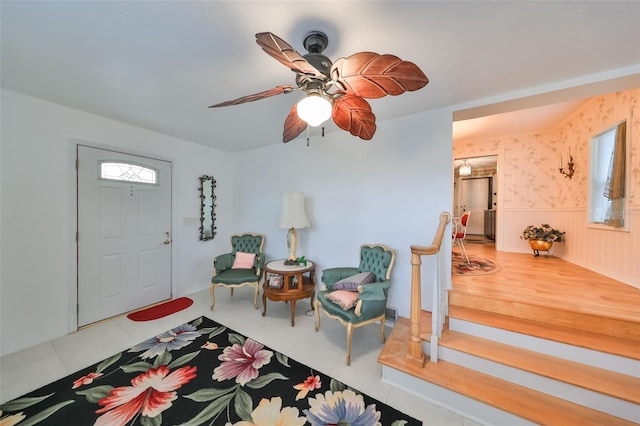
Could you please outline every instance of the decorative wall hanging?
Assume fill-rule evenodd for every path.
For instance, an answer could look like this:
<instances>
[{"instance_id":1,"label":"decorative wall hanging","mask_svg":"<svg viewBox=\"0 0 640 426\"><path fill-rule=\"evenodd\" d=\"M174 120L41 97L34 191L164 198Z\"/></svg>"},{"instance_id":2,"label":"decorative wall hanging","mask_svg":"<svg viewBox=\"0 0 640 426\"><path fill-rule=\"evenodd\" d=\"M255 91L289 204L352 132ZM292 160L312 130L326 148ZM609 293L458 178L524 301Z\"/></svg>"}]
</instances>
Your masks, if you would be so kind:
<instances>
[{"instance_id":1,"label":"decorative wall hanging","mask_svg":"<svg viewBox=\"0 0 640 426\"><path fill-rule=\"evenodd\" d=\"M216 215L215 211L216 203L216 194L215 196L216 181L212 176L204 175L199 178L201 183L199 188L201 204L200 209L200 227L199 240L204 241L214 239L217 229L215 223Z\"/></svg>"}]
</instances>

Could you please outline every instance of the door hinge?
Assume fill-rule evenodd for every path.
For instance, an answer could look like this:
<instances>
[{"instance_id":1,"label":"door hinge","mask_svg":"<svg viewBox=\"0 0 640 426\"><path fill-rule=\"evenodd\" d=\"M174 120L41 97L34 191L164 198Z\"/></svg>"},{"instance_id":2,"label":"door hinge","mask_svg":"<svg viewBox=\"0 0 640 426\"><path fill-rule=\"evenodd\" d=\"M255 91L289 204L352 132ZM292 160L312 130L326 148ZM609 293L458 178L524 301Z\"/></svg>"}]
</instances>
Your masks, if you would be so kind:
<instances>
[{"instance_id":1,"label":"door hinge","mask_svg":"<svg viewBox=\"0 0 640 426\"><path fill-rule=\"evenodd\" d=\"M75 236L77 244L79 241L79 232L77 231Z\"/></svg>"}]
</instances>

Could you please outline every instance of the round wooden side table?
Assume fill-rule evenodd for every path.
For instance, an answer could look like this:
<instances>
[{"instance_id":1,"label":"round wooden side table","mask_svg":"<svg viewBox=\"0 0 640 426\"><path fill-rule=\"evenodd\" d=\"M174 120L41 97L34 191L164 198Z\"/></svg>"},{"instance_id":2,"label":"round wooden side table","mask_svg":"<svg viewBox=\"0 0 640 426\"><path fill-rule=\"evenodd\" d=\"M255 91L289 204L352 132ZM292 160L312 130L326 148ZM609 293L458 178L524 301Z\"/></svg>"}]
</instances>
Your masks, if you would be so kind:
<instances>
[{"instance_id":1,"label":"round wooden side table","mask_svg":"<svg viewBox=\"0 0 640 426\"><path fill-rule=\"evenodd\" d=\"M262 316L266 316L267 308L267 299L274 301L284 301L291 302L291 326L295 326L295 309L297 300L306 298L310 298L311 308L314 309L315 286L315 264L307 259L307 265L285 265L283 260L276 260L270 262L265 265L264 270L263 293L262 297L264 310Z\"/></svg>"}]
</instances>

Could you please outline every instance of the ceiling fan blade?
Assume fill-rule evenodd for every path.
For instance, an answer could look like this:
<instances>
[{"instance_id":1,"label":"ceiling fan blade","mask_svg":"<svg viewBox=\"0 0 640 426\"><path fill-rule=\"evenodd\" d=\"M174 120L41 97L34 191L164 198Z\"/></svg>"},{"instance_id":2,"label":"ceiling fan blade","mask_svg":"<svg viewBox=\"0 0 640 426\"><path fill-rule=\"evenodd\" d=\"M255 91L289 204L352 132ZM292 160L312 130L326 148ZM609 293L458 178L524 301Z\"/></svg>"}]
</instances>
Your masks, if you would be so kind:
<instances>
[{"instance_id":1,"label":"ceiling fan blade","mask_svg":"<svg viewBox=\"0 0 640 426\"><path fill-rule=\"evenodd\" d=\"M297 103L293 105L291 110L285 121L283 135L283 142L288 142L294 139L304 131L307 127L307 123L298 117L297 110Z\"/></svg>"},{"instance_id":2,"label":"ceiling fan blade","mask_svg":"<svg viewBox=\"0 0 640 426\"><path fill-rule=\"evenodd\" d=\"M393 55L386 54L382 55L371 52L360 52L345 58L339 58L333 65L331 69L331 78L343 90L350 91L359 96L371 99L379 98L388 95L398 95L408 91L415 91L425 86L429 81L425 74L412 62L404 61Z\"/></svg>"},{"instance_id":3,"label":"ceiling fan blade","mask_svg":"<svg viewBox=\"0 0 640 426\"><path fill-rule=\"evenodd\" d=\"M256 33L256 43L268 54L295 72L323 79L327 78L321 72L312 65L290 45L285 41L279 37L269 32Z\"/></svg>"},{"instance_id":4,"label":"ceiling fan blade","mask_svg":"<svg viewBox=\"0 0 640 426\"><path fill-rule=\"evenodd\" d=\"M213 105L212 105L207 108L212 108L230 106L258 100L281 94L289 93L294 90L293 86L289 85L280 85L272 89L254 94L245 96L234 100L227 101Z\"/></svg>"},{"instance_id":5,"label":"ceiling fan blade","mask_svg":"<svg viewBox=\"0 0 640 426\"><path fill-rule=\"evenodd\" d=\"M344 130L348 131L353 135L365 140L370 140L373 136L376 130L375 117L368 102L361 97L351 94L347 94L337 98L334 102L332 114L333 119L337 126Z\"/></svg>"}]
</instances>

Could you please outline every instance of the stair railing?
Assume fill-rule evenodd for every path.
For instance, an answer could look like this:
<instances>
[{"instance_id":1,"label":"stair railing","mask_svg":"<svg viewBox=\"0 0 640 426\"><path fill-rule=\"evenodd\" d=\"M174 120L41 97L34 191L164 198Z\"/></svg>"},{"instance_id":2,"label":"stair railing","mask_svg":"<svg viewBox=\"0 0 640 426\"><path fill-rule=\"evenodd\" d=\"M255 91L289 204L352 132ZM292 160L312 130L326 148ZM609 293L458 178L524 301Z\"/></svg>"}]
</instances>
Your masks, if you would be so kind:
<instances>
[{"instance_id":1,"label":"stair railing","mask_svg":"<svg viewBox=\"0 0 640 426\"><path fill-rule=\"evenodd\" d=\"M411 262L412 266L411 287L410 322L410 338L407 357L411 362L424 366L425 356L422 349L422 340L420 336L421 298L421 272L422 256L435 256L432 316L432 333L430 341L430 360L436 363L438 359L438 341L442 334L448 309L448 305L446 278L446 257L441 254L441 247L446 228L451 220L451 214L445 211L440 214L439 224L432 243L430 246L411 245Z\"/></svg>"}]
</instances>

